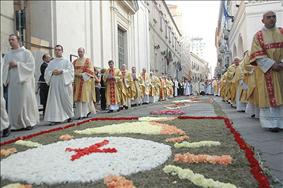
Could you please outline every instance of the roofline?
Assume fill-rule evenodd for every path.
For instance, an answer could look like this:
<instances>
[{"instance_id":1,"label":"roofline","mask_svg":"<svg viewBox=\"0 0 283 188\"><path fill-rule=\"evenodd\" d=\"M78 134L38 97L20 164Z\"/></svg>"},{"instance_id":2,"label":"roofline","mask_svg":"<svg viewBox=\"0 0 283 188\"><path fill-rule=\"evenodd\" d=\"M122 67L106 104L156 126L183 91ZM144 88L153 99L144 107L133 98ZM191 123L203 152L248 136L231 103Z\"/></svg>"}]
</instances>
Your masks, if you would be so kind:
<instances>
[{"instance_id":1,"label":"roofline","mask_svg":"<svg viewBox=\"0 0 283 188\"><path fill-rule=\"evenodd\" d=\"M192 52L190 52L190 54L202 62L207 63L208 66L208 62L205 60L199 57L199 56Z\"/></svg>"},{"instance_id":2,"label":"roofline","mask_svg":"<svg viewBox=\"0 0 283 188\"><path fill-rule=\"evenodd\" d=\"M178 27L175 22L174 18L173 18L171 13L165 1L166 0L162 0L163 3L166 8L167 12L169 13L170 17L174 24L176 29L178 32L180 36L181 38L182 36L181 32L180 32Z\"/></svg>"}]
</instances>

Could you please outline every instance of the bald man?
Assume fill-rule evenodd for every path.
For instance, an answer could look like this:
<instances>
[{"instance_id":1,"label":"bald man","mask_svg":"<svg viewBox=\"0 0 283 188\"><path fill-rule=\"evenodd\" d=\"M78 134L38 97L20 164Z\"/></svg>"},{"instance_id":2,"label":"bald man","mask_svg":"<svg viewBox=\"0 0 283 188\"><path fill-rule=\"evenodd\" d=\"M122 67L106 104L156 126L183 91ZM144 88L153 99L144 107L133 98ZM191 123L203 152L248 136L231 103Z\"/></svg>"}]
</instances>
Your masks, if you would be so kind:
<instances>
[{"instance_id":1,"label":"bald man","mask_svg":"<svg viewBox=\"0 0 283 188\"><path fill-rule=\"evenodd\" d=\"M240 57L236 57L233 59L233 63L228 67L227 72L227 78L228 90L227 97L230 102L232 107L236 108L236 96L238 84L239 70Z\"/></svg>"},{"instance_id":2,"label":"bald man","mask_svg":"<svg viewBox=\"0 0 283 188\"><path fill-rule=\"evenodd\" d=\"M93 106L92 95L94 87L92 87L94 74L94 68L93 64L90 59L85 57L85 49L81 47L81 48L78 49L78 56L80 57L73 62L75 72L74 91L75 112L75 115L76 119L80 119L85 118L90 114L90 110L89 106Z\"/></svg>"},{"instance_id":3,"label":"bald man","mask_svg":"<svg viewBox=\"0 0 283 188\"><path fill-rule=\"evenodd\" d=\"M143 68L141 73L139 77L140 83L141 95L143 104L149 104L149 99L150 83L151 81L149 76L147 72L146 74L146 70L147 69Z\"/></svg>"},{"instance_id":4,"label":"bald man","mask_svg":"<svg viewBox=\"0 0 283 188\"><path fill-rule=\"evenodd\" d=\"M272 11L268 11L263 15L262 22L264 26L261 30L256 33L253 39L252 47L251 49L250 64L257 65L256 76L256 87L257 87L259 96L258 99L260 111L260 123L263 128L268 128L272 132L277 132L283 129L283 62L283 28L276 28L276 14Z\"/></svg>"}]
</instances>

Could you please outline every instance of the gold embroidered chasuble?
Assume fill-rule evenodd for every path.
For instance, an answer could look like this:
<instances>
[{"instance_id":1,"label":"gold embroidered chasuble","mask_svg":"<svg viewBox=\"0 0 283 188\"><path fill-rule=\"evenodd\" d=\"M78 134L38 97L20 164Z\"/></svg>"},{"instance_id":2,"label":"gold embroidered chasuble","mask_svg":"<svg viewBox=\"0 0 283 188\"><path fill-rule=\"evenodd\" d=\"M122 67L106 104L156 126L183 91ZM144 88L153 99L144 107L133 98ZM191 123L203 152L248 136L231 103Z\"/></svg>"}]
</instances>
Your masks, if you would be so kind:
<instances>
[{"instance_id":1,"label":"gold embroidered chasuble","mask_svg":"<svg viewBox=\"0 0 283 188\"><path fill-rule=\"evenodd\" d=\"M74 101L77 102L89 102L91 98L94 98L90 95L93 93L94 87L92 87L93 82L94 72L93 64L89 58L77 58L73 63L74 68L75 72L74 89ZM88 80L84 80L83 75L84 74L85 74L90 77Z\"/></svg>"},{"instance_id":2,"label":"gold embroidered chasuble","mask_svg":"<svg viewBox=\"0 0 283 188\"><path fill-rule=\"evenodd\" d=\"M273 28L271 29L263 29L255 34L252 44L250 59L250 63L254 65L258 65L258 60L262 58L268 58L274 60L274 63L279 63L283 58L283 28ZM275 71L270 68L265 72L260 68L257 68L256 75L256 86L258 90L259 95L258 102L260 108L269 107L274 107L278 106L283 105L283 71ZM270 66L266 64L267 67Z\"/></svg>"}]
</instances>

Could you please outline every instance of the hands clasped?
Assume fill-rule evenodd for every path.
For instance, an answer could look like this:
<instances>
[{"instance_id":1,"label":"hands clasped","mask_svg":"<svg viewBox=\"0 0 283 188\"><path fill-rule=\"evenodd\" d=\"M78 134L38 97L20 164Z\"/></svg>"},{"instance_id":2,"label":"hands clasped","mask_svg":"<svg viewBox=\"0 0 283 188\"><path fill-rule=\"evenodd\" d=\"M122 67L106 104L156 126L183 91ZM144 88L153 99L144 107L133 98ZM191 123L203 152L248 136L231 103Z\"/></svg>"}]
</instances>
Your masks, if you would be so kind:
<instances>
[{"instance_id":1,"label":"hands clasped","mask_svg":"<svg viewBox=\"0 0 283 188\"><path fill-rule=\"evenodd\" d=\"M53 69L52 75L57 75L55 76L62 74L64 72L61 70L55 69L54 71Z\"/></svg>"},{"instance_id":2,"label":"hands clasped","mask_svg":"<svg viewBox=\"0 0 283 188\"><path fill-rule=\"evenodd\" d=\"M17 67L17 63L13 60L9 63L9 69L16 68Z\"/></svg>"},{"instance_id":3,"label":"hands clasped","mask_svg":"<svg viewBox=\"0 0 283 188\"><path fill-rule=\"evenodd\" d=\"M274 63L271 68L273 68L271 69L278 72L282 70L283 70L283 63L281 62L279 63Z\"/></svg>"}]
</instances>

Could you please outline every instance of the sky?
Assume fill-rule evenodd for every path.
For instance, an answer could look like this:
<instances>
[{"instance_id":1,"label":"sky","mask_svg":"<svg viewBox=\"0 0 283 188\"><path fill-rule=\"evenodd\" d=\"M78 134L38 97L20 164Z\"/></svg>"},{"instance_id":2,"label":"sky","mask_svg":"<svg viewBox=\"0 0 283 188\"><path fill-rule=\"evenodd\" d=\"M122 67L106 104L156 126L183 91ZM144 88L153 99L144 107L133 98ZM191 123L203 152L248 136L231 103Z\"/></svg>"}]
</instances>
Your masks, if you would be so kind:
<instances>
[{"instance_id":1,"label":"sky","mask_svg":"<svg viewBox=\"0 0 283 188\"><path fill-rule=\"evenodd\" d=\"M178 7L182 13L183 17L184 25L184 30L182 34L191 37L202 37L204 42L206 43L206 48L204 51L204 55L203 59L207 61L211 68L212 73L216 65L217 59L216 49L215 44L215 32L217 25L219 13L220 1L192 1L186 0L180 1L166 0L166 4L173 4L178 5Z\"/></svg>"}]
</instances>

